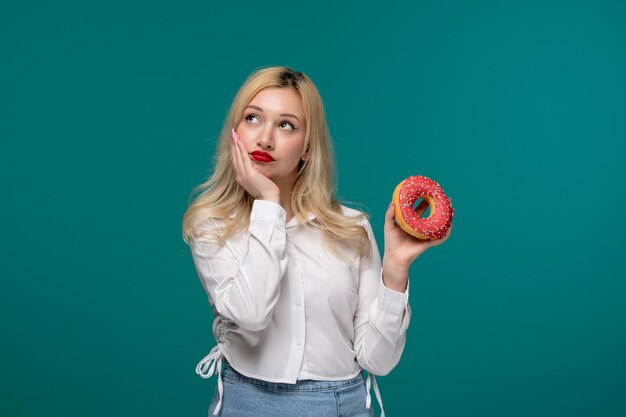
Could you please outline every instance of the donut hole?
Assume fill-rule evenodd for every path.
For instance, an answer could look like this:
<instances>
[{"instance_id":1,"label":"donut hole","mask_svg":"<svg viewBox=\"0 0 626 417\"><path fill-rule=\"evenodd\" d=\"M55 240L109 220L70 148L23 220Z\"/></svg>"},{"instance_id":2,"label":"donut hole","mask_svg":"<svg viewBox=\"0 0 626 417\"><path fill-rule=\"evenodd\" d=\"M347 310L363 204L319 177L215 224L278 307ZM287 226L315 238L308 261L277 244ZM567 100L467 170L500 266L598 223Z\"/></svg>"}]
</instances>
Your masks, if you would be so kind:
<instances>
[{"instance_id":1,"label":"donut hole","mask_svg":"<svg viewBox=\"0 0 626 417\"><path fill-rule=\"evenodd\" d=\"M427 199L426 201L427 207L423 214L422 213L421 218L427 218L430 216L431 212L431 207ZM413 210L416 211L422 201L425 201L423 198L418 198L415 202L413 206Z\"/></svg>"}]
</instances>

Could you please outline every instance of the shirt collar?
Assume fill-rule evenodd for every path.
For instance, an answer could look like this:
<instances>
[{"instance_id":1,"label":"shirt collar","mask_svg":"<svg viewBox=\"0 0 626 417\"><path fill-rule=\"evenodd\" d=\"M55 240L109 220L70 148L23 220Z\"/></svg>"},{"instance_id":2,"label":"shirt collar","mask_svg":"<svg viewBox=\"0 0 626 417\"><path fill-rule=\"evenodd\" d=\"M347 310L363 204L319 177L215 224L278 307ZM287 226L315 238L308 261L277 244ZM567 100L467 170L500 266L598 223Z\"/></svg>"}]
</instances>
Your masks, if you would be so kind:
<instances>
[{"instance_id":1,"label":"shirt collar","mask_svg":"<svg viewBox=\"0 0 626 417\"><path fill-rule=\"evenodd\" d=\"M297 219L295 215L291 220L286 223L286 228L290 228L296 226L297 224ZM311 221L316 218L315 214L311 212L308 212L305 217L306 218L305 223ZM234 211L229 214L229 218L231 218L231 219L235 217L235 213Z\"/></svg>"},{"instance_id":2,"label":"shirt collar","mask_svg":"<svg viewBox=\"0 0 626 417\"><path fill-rule=\"evenodd\" d=\"M295 226L298 225L296 216L294 216L291 220L286 223L286 228L290 228ZM305 217L305 223L311 221L317 217L311 212L308 212Z\"/></svg>"}]
</instances>

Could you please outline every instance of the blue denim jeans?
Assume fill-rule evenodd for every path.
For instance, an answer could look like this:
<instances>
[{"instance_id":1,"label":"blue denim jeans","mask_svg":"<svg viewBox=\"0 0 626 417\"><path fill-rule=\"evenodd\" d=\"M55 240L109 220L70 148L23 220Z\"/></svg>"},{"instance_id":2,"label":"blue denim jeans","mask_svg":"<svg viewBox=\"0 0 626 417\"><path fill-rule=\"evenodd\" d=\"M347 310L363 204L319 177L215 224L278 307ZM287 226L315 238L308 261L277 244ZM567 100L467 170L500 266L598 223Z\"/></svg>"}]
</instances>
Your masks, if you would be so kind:
<instances>
[{"instance_id":1,"label":"blue denim jeans","mask_svg":"<svg viewBox=\"0 0 626 417\"><path fill-rule=\"evenodd\" d=\"M294 384L269 382L244 376L232 368L228 362L224 360L223 381L223 394L222 405L218 416L223 417L363 417L373 417L372 409L366 409L366 391L364 377L362 373L351 379L332 381L301 380ZM211 417L219 399L217 388L207 415Z\"/></svg>"}]
</instances>

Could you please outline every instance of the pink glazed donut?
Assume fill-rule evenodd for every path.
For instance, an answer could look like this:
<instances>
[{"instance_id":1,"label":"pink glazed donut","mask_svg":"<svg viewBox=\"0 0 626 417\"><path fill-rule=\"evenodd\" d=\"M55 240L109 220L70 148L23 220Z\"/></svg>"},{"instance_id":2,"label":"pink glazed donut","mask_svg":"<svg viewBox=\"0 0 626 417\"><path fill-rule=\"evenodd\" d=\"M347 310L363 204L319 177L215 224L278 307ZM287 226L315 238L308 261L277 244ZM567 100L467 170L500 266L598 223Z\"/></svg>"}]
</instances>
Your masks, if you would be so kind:
<instances>
[{"instance_id":1,"label":"pink glazed donut","mask_svg":"<svg viewBox=\"0 0 626 417\"><path fill-rule=\"evenodd\" d=\"M398 184L393 195L393 202L395 206L395 217L398 224L406 233L421 239L438 239L445 235L451 225L454 211L451 205L451 199L446 196L438 183L426 177L417 175L409 177ZM415 211L414 204L419 198L423 198L430 205L430 215L426 218L419 217Z\"/></svg>"}]
</instances>

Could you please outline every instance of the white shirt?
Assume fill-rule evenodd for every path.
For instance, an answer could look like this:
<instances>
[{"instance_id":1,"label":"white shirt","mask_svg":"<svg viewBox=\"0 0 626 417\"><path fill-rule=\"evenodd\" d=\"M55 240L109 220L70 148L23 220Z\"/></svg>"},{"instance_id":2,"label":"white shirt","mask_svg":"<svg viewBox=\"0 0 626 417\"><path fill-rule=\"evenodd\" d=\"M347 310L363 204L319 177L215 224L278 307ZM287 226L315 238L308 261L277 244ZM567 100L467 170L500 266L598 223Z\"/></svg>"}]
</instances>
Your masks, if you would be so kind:
<instances>
[{"instance_id":1,"label":"white shirt","mask_svg":"<svg viewBox=\"0 0 626 417\"><path fill-rule=\"evenodd\" d=\"M197 365L196 372L206 378L210 377L217 366L220 401L214 413L219 411L222 396L221 361L222 354L235 370L246 376L277 383L296 383L297 379L338 380L353 378L364 368L367 372L367 408L371 402L369 394L372 375L386 375L398 364L404 348L411 312L408 300L408 289L403 293L387 288L382 281L381 259L369 220L362 221L369 235L372 250L367 256L357 257L355 248L341 242L336 242L353 261L347 264L322 243L322 230L308 223L315 218L309 214L306 224L298 224L295 216L286 224L286 211L278 204L265 200L254 200L248 229L234 236L221 245L201 238L191 242L190 248L197 272L214 311L213 333L218 345ZM222 220L209 219L201 223L200 228L213 227ZM351 216L360 214L356 210L341 205L344 214ZM382 409L382 403L376 382L373 377L375 393Z\"/></svg>"}]
</instances>

